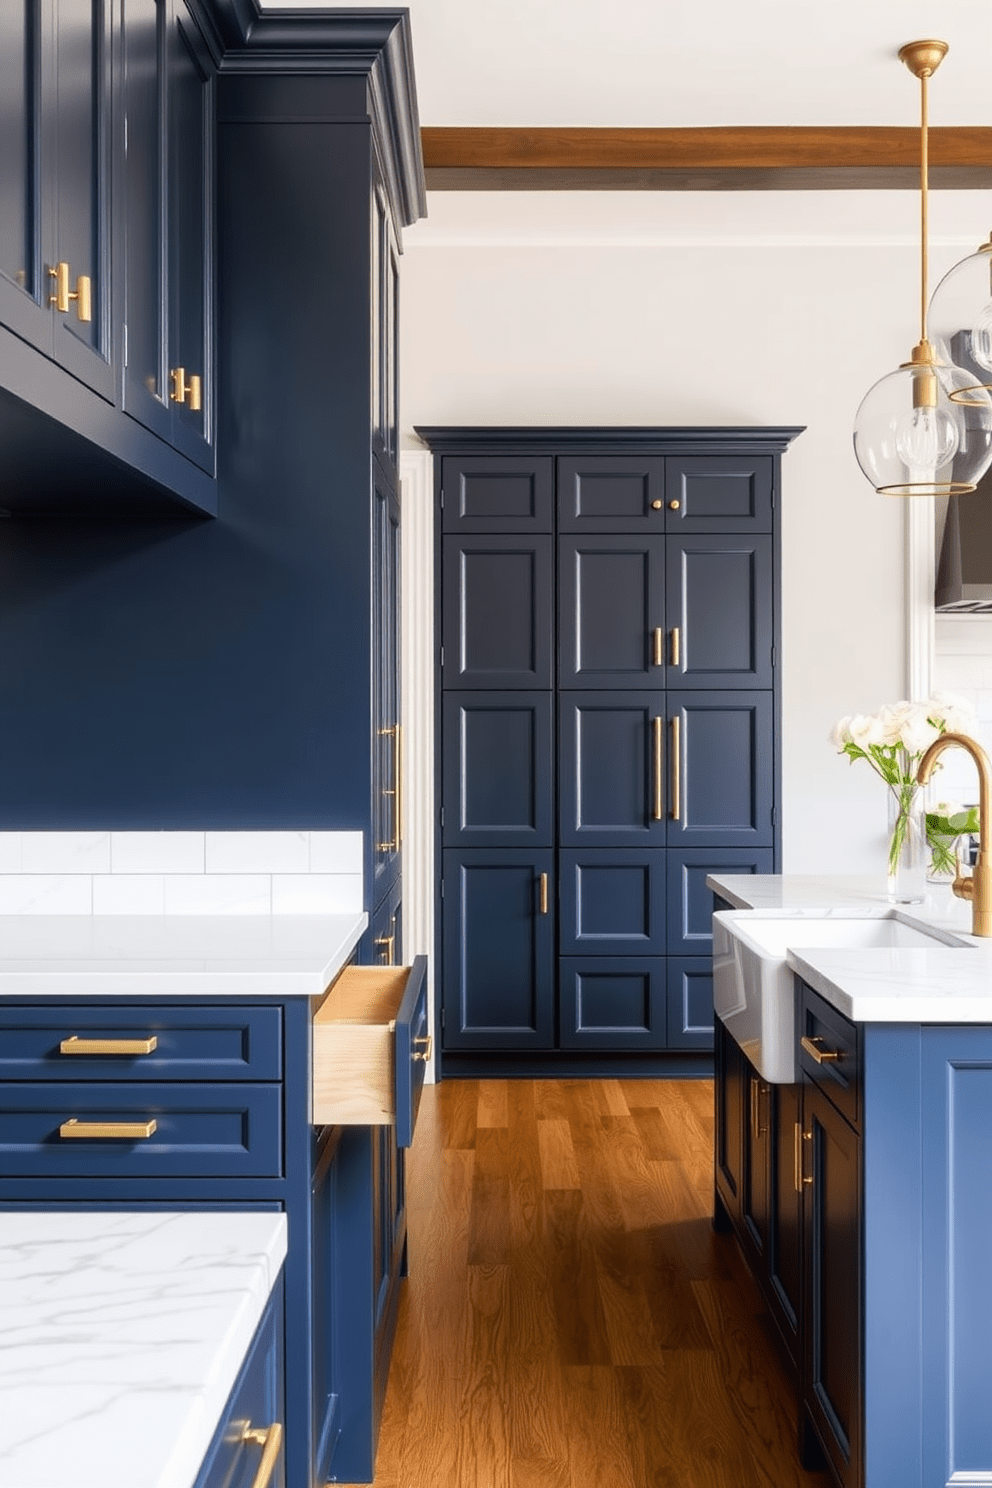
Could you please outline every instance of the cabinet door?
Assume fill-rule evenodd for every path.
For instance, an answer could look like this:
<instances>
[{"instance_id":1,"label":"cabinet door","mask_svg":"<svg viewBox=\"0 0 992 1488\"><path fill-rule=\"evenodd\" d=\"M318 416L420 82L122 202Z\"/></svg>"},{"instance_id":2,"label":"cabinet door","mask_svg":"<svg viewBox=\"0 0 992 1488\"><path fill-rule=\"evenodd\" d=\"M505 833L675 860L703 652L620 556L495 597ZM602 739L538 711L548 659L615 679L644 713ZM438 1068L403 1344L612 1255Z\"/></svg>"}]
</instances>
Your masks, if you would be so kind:
<instances>
[{"instance_id":1,"label":"cabinet door","mask_svg":"<svg viewBox=\"0 0 992 1488\"><path fill-rule=\"evenodd\" d=\"M553 599L552 540L550 536L497 536L444 538L443 639L443 686L515 689L553 687Z\"/></svg>"},{"instance_id":2,"label":"cabinet door","mask_svg":"<svg viewBox=\"0 0 992 1488\"><path fill-rule=\"evenodd\" d=\"M739 1221L741 1211L743 1160L743 1138L747 1098L745 1077L746 1061L740 1049L718 1017L714 1026L715 1068L715 1170L717 1195L731 1218Z\"/></svg>"},{"instance_id":3,"label":"cabinet door","mask_svg":"<svg viewBox=\"0 0 992 1488\"><path fill-rule=\"evenodd\" d=\"M774 854L771 848L714 848L669 848L668 855L668 952L689 956L709 956L712 949L712 916L714 909L714 895L705 885L709 874L749 874L774 872Z\"/></svg>"},{"instance_id":4,"label":"cabinet door","mask_svg":"<svg viewBox=\"0 0 992 1488\"><path fill-rule=\"evenodd\" d=\"M664 958L629 956L617 957L563 957L560 964L559 1022L559 1045L564 1049L598 1051L664 1050L667 1046L666 988L666 963Z\"/></svg>"},{"instance_id":5,"label":"cabinet door","mask_svg":"<svg viewBox=\"0 0 992 1488\"><path fill-rule=\"evenodd\" d=\"M115 396L112 348L111 221L112 0L56 0L57 105L55 112L55 217L49 242L49 268L62 261L68 264L70 289L76 288L80 275L89 279L91 288L91 319L80 319L81 299L71 303L65 314L54 310L54 356L77 378L111 401ZM49 294L56 280L49 276Z\"/></svg>"},{"instance_id":6,"label":"cabinet door","mask_svg":"<svg viewBox=\"0 0 992 1488\"><path fill-rule=\"evenodd\" d=\"M774 834L772 790L773 774L772 695L766 692L699 692L669 695L668 784L668 840L669 846L772 847Z\"/></svg>"},{"instance_id":7,"label":"cabinet door","mask_svg":"<svg viewBox=\"0 0 992 1488\"><path fill-rule=\"evenodd\" d=\"M861 1140L820 1091L805 1083L803 1090L803 1115L805 1308L804 1323L804 1400L818 1436L841 1488L857 1488L861 1481L862 1403L861 1366Z\"/></svg>"},{"instance_id":8,"label":"cabinet door","mask_svg":"<svg viewBox=\"0 0 992 1488\"><path fill-rule=\"evenodd\" d=\"M658 702L648 694L603 692L562 692L560 702L559 768L560 774L560 842L566 846L663 846L665 841L665 721Z\"/></svg>"},{"instance_id":9,"label":"cabinet door","mask_svg":"<svg viewBox=\"0 0 992 1488\"><path fill-rule=\"evenodd\" d=\"M554 469L552 456L445 456L440 463L443 506L442 531L482 534L513 533L550 533L553 528Z\"/></svg>"},{"instance_id":10,"label":"cabinet door","mask_svg":"<svg viewBox=\"0 0 992 1488\"><path fill-rule=\"evenodd\" d=\"M770 1086L745 1059L745 1119L743 1129L744 1154L742 1196L742 1218L747 1245L751 1252L752 1266L760 1276L765 1270L768 1244L770 1176Z\"/></svg>"},{"instance_id":11,"label":"cabinet door","mask_svg":"<svg viewBox=\"0 0 992 1488\"><path fill-rule=\"evenodd\" d=\"M563 688L656 688L664 685L663 629L665 622L665 549L663 536L642 535L568 536L559 539L559 685Z\"/></svg>"},{"instance_id":12,"label":"cabinet door","mask_svg":"<svg viewBox=\"0 0 992 1488\"><path fill-rule=\"evenodd\" d=\"M759 535L723 536L678 534L667 539L667 626L666 685L670 688L770 688L773 680L773 613L771 536Z\"/></svg>"},{"instance_id":13,"label":"cabinet door","mask_svg":"<svg viewBox=\"0 0 992 1488\"><path fill-rule=\"evenodd\" d=\"M547 1049L553 1047L554 949L553 851L549 850L445 850L444 855L443 1038L446 1049Z\"/></svg>"},{"instance_id":14,"label":"cabinet door","mask_svg":"<svg viewBox=\"0 0 992 1488\"><path fill-rule=\"evenodd\" d=\"M55 82L52 74L54 51L51 7L21 1L0 5L0 147L0 321L21 337L52 355L53 318L50 306L49 251L42 232L50 232L54 178L54 143L43 104L43 92L50 94Z\"/></svg>"},{"instance_id":15,"label":"cabinet door","mask_svg":"<svg viewBox=\"0 0 992 1488\"><path fill-rule=\"evenodd\" d=\"M443 697L443 839L446 846L481 847L552 846L554 838L553 701L551 692L490 692L481 690L446 692Z\"/></svg>"},{"instance_id":16,"label":"cabinet door","mask_svg":"<svg viewBox=\"0 0 992 1488\"><path fill-rule=\"evenodd\" d=\"M790 1353L797 1358L802 1288L801 1217L801 1181L797 1172L797 1140L801 1140L801 1085L768 1085L769 1189L766 1266L771 1308Z\"/></svg>"},{"instance_id":17,"label":"cabinet door","mask_svg":"<svg viewBox=\"0 0 992 1488\"><path fill-rule=\"evenodd\" d=\"M707 1051L713 1048L714 1026L712 979L712 963L709 957L670 957L667 964L667 999L668 1047L674 1049Z\"/></svg>"},{"instance_id":18,"label":"cabinet door","mask_svg":"<svg viewBox=\"0 0 992 1488\"><path fill-rule=\"evenodd\" d=\"M399 687L399 623L400 511L398 496L377 461L373 460L373 608L372 639L373 668L372 687L372 903L376 906L399 873L402 833L402 746Z\"/></svg>"},{"instance_id":19,"label":"cabinet door","mask_svg":"<svg viewBox=\"0 0 992 1488\"><path fill-rule=\"evenodd\" d=\"M562 532L629 533L643 529L660 533L664 528L665 459L660 456L606 455L561 456L558 460L558 487L559 527Z\"/></svg>"},{"instance_id":20,"label":"cabinet door","mask_svg":"<svg viewBox=\"0 0 992 1488\"><path fill-rule=\"evenodd\" d=\"M664 955L666 947L666 854L659 849L602 848L562 849L559 855L559 905L560 925L559 948L563 955L581 956Z\"/></svg>"},{"instance_id":21,"label":"cabinet door","mask_svg":"<svg viewBox=\"0 0 992 1488\"><path fill-rule=\"evenodd\" d=\"M668 532L740 532L745 530L770 532L772 528L773 458L769 455L723 455L713 454L667 457L665 478L666 527Z\"/></svg>"},{"instance_id":22,"label":"cabinet door","mask_svg":"<svg viewBox=\"0 0 992 1488\"><path fill-rule=\"evenodd\" d=\"M124 21L124 100L127 134L127 148L124 197L125 221L127 347L123 384L125 412L165 439L171 439L172 414L168 378L169 341L166 170L166 56L168 45L169 0L128 0Z\"/></svg>"}]
</instances>

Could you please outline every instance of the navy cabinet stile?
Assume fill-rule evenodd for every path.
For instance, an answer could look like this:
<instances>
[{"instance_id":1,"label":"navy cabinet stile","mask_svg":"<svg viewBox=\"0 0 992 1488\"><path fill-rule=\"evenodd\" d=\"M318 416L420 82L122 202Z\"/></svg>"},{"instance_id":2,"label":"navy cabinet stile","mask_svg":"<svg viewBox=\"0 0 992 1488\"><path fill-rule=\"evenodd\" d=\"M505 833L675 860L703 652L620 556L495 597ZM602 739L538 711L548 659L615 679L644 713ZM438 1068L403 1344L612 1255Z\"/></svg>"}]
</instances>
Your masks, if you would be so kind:
<instances>
[{"instance_id":1,"label":"navy cabinet stile","mask_svg":"<svg viewBox=\"0 0 992 1488\"><path fill-rule=\"evenodd\" d=\"M435 454L440 569L438 705L443 747L439 774L444 1069L453 1074L502 1070L615 1072L700 1069L713 1044L708 871L773 872L778 861L779 575L777 508L781 456L798 429L448 428L417 430Z\"/></svg>"}]
</instances>

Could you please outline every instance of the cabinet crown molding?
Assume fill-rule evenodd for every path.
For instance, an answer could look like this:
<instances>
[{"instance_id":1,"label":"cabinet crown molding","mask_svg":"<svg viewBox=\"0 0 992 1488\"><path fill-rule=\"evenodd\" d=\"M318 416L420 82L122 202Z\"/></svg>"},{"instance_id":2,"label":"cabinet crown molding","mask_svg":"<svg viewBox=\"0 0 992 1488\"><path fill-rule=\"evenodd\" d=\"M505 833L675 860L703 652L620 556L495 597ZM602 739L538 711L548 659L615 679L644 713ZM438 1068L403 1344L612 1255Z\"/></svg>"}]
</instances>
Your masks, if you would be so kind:
<instances>
[{"instance_id":1,"label":"cabinet crown molding","mask_svg":"<svg viewBox=\"0 0 992 1488\"><path fill-rule=\"evenodd\" d=\"M505 454L546 449L558 452L574 450L590 453L601 447L605 453L613 453L622 448L634 453L678 454L696 451L704 441L708 450L731 454L737 451L782 453L806 426L578 426L416 426L414 432L432 451L444 453L449 451L492 450Z\"/></svg>"}]
</instances>

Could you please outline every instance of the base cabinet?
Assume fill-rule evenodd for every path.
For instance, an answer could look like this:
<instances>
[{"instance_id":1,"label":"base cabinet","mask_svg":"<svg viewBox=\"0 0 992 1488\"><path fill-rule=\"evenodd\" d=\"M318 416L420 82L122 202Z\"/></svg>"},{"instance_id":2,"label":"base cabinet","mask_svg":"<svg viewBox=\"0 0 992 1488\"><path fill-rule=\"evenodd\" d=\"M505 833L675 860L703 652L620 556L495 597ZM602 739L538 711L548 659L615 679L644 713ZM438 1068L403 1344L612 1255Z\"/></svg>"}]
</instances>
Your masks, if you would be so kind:
<instances>
[{"instance_id":1,"label":"base cabinet","mask_svg":"<svg viewBox=\"0 0 992 1488\"><path fill-rule=\"evenodd\" d=\"M193 1488L250 1488L263 1480L272 1488L286 1488L285 1453L285 1357L282 1282L280 1278L263 1314Z\"/></svg>"}]
</instances>

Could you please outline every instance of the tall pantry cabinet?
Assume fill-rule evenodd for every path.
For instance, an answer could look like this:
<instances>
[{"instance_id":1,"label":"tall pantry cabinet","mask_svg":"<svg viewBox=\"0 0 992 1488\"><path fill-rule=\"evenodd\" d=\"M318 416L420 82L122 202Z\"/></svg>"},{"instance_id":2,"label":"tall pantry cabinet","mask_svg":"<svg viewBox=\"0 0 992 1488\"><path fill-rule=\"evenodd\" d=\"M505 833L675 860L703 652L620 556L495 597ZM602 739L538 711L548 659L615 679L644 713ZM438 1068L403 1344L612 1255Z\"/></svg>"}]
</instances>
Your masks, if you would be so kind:
<instances>
[{"instance_id":1,"label":"tall pantry cabinet","mask_svg":"<svg viewBox=\"0 0 992 1488\"><path fill-rule=\"evenodd\" d=\"M440 558L439 639L442 1050L445 1072L567 1069L595 1072L697 1067L713 1047L708 872L775 872L779 856L779 550L780 460L796 429L419 428L435 455Z\"/></svg>"}]
</instances>

